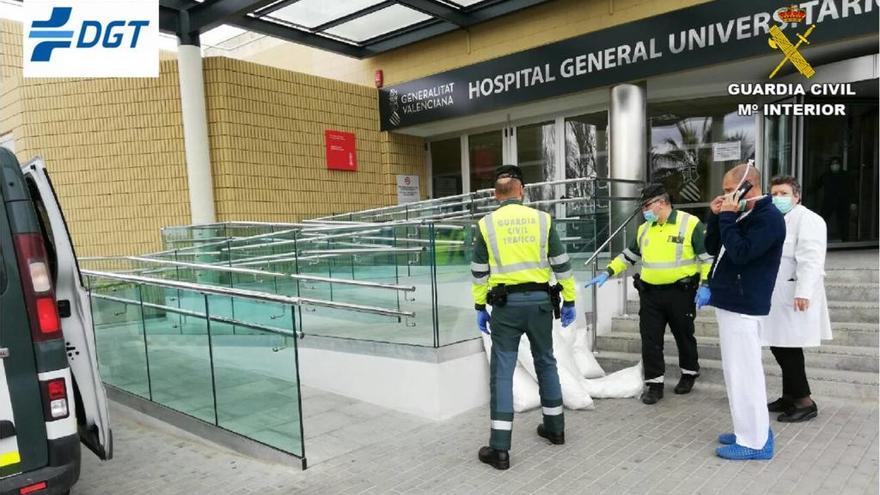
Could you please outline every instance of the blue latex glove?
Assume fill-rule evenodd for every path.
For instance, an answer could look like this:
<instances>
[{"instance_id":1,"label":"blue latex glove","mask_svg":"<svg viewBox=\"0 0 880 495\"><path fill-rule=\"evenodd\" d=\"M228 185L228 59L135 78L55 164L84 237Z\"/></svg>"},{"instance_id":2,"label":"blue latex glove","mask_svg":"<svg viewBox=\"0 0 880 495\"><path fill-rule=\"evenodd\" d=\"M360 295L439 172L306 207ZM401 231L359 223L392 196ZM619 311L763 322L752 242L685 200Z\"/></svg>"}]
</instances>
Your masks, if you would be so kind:
<instances>
[{"instance_id":1,"label":"blue latex glove","mask_svg":"<svg viewBox=\"0 0 880 495\"><path fill-rule=\"evenodd\" d=\"M576 310L574 305L569 306L563 306L561 312L561 322L563 327L567 327L576 320Z\"/></svg>"},{"instance_id":2,"label":"blue latex glove","mask_svg":"<svg viewBox=\"0 0 880 495\"><path fill-rule=\"evenodd\" d=\"M490 332L487 327L487 324L490 320L490 314L485 310L477 310L477 323L478 327L482 333L489 335Z\"/></svg>"},{"instance_id":3,"label":"blue latex glove","mask_svg":"<svg viewBox=\"0 0 880 495\"><path fill-rule=\"evenodd\" d=\"M696 308L700 309L708 304L710 300L711 294L709 287L705 286L700 286L696 293L695 300Z\"/></svg>"},{"instance_id":4,"label":"blue latex glove","mask_svg":"<svg viewBox=\"0 0 880 495\"><path fill-rule=\"evenodd\" d=\"M589 287L593 285L597 285L600 287L609 279L609 275L607 272L603 272L588 282L584 287Z\"/></svg>"}]
</instances>

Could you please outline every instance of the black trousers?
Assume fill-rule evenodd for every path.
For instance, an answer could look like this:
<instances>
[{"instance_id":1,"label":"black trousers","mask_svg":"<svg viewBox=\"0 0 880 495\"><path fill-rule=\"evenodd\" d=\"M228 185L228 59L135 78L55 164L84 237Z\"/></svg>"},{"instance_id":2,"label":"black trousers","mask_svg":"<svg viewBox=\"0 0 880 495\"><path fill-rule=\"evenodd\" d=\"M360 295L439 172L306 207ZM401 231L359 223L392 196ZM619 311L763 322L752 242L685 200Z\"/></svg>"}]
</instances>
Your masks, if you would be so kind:
<instances>
[{"instance_id":1,"label":"black trousers","mask_svg":"<svg viewBox=\"0 0 880 495\"><path fill-rule=\"evenodd\" d=\"M782 393L784 397L795 399L800 399L811 395L811 393L805 371L805 364L803 348L777 347L771 347L769 348L780 366L782 371Z\"/></svg>"},{"instance_id":2,"label":"black trousers","mask_svg":"<svg viewBox=\"0 0 880 495\"><path fill-rule=\"evenodd\" d=\"M665 371L665 363L663 355L664 336L667 325L670 327L678 348L679 356L679 365L681 369L693 372L699 372L697 345L695 337L694 320L696 312L694 300L696 289L686 290L679 287L654 286L640 291L640 330L642 346L642 357L644 369L644 377L646 381L663 376Z\"/></svg>"}]
</instances>

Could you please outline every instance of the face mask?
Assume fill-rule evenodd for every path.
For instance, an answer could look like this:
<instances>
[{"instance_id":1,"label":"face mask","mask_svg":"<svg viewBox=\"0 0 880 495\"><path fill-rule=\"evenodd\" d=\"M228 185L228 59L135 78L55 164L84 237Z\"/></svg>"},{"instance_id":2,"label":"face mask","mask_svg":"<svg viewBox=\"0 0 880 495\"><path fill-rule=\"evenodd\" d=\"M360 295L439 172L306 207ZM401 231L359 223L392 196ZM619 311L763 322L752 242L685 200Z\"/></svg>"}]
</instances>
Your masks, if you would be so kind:
<instances>
[{"instance_id":1,"label":"face mask","mask_svg":"<svg viewBox=\"0 0 880 495\"><path fill-rule=\"evenodd\" d=\"M647 210L642 212L644 219L648 222L655 223L658 219L657 215L651 210Z\"/></svg>"},{"instance_id":2,"label":"face mask","mask_svg":"<svg viewBox=\"0 0 880 495\"><path fill-rule=\"evenodd\" d=\"M771 199L774 205L782 214L787 214L793 207L792 197L788 196L775 196Z\"/></svg>"},{"instance_id":3,"label":"face mask","mask_svg":"<svg viewBox=\"0 0 880 495\"><path fill-rule=\"evenodd\" d=\"M756 197L750 198L742 200L739 201L738 206L738 212L741 212L745 211L748 202L751 201L756 201L761 199L765 196L758 196Z\"/></svg>"}]
</instances>

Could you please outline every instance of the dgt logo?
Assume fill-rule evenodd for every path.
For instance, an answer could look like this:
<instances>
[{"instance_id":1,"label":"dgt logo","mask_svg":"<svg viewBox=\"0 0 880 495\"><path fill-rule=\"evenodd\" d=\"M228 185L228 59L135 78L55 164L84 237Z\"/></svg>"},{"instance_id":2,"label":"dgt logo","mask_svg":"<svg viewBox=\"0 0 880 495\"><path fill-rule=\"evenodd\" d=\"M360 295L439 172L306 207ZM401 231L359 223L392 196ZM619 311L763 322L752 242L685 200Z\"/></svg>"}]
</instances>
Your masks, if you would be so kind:
<instances>
[{"instance_id":1,"label":"dgt logo","mask_svg":"<svg viewBox=\"0 0 880 495\"><path fill-rule=\"evenodd\" d=\"M56 0L25 0L25 25L30 27L24 31L24 77L158 77L158 0L80 0L63 2Z\"/></svg>"},{"instance_id":2,"label":"dgt logo","mask_svg":"<svg viewBox=\"0 0 880 495\"><path fill-rule=\"evenodd\" d=\"M106 29L100 21L92 20L82 22L76 48L90 48L100 44L106 48L116 48L121 47L126 34L122 31L127 26L132 28L130 48L135 48L142 28L150 24L149 20L115 20L107 23ZM68 30L57 30L48 28L63 28L71 18L72 7L55 7L52 11L51 17L45 21L33 21L31 25L30 38L39 39L68 39L60 41L43 41L37 44L33 51L31 62L48 62L51 57L52 50L56 48L69 48L75 32Z\"/></svg>"}]
</instances>

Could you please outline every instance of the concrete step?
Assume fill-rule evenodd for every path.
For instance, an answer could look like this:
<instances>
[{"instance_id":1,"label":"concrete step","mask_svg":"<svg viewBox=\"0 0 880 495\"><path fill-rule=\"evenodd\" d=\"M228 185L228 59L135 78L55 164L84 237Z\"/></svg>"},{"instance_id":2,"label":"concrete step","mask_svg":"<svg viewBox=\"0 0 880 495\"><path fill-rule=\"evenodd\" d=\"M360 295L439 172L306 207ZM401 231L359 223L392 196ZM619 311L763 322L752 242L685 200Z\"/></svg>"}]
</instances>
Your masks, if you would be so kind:
<instances>
[{"instance_id":1,"label":"concrete step","mask_svg":"<svg viewBox=\"0 0 880 495\"><path fill-rule=\"evenodd\" d=\"M832 322L832 332L833 340L828 343L841 346L863 347L876 348L880 343L880 326L873 323ZM716 319L712 316L701 316L695 320L695 333L698 339L702 337L718 337L718 328ZM639 319L637 315L615 316L612 321L612 333L627 332L638 334Z\"/></svg>"},{"instance_id":2,"label":"concrete step","mask_svg":"<svg viewBox=\"0 0 880 495\"><path fill-rule=\"evenodd\" d=\"M826 283L876 283L880 282L880 272L876 267L870 268L830 268L826 266Z\"/></svg>"},{"instance_id":3,"label":"concrete step","mask_svg":"<svg viewBox=\"0 0 880 495\"><path fill-rule=\"evenodd\" d=\"M848 347L836 345L824 345L817 348L808 348L804 350L806 367L808 371L816 368L836 370L877 373L880 369L879 353L877 348L855 347ZM597 337L597 349L603 351L633 353L641 353L641 340L638 333L611 332L611 334ZM721 360L721 354L718 337L699 337L697 343L700 359ZM673 336L668 332L664 337L664 354L668 356L678 356L678 352ZM763 349L765 367L777 366L776 362L769 349Z\"/></svg>"},{"instance_id":4,"label":"concrete step","mask_svg":"<svg viewBox=\"0 0 880 495\"><path fill-rule=\"evenodd\" d=\"M843 282L826 282L825 285L827 299L833 301L873 302L880 300L880 284L876 283L863 283L853 282L849 283Z\"/></svg>"},{"instance_id":5,"label":"concrete step","mask_svg":"<svg viewBox=\"0 0 880 495\"><path fill-rule=\"evenodd\" d=\"M830 369L811 369L807 372L812 394L821 409L823 397L849 399L877 402L878 397L878 374L874 372L843 371ZM636 364L640 359L640 354L605 351L600 351L596 357L607 374ZM718 386L724 385L721 361L704 358L701 362L701 375L697 382L697 387L707 384ZM778 365L764 367L768 391L768 398L773 399L781 394L781 372ZM666 356L666 376L668 384L667 389L671 394L671 388L677 381L680 373L675 356Z\"/></svg>"},{"instance_id":6,"label":"concrete step","mask_svg":"<svg viewBox=\"0 0 880 495\"><path fill-rule=\"evenodd\" d=\"M860 301L849 302L837 301L829 301L828 305L830 317L833 322L847 322L870 323L877 324L880 320L880 305L877 300L868 302ZM639 301L629 300L626 305L626 309L627 313L637 315L639 311ZM698 311L698 317L707 317L714 318L714 308L710 307L705 307Z\"/></svg>"}]
</instances>

